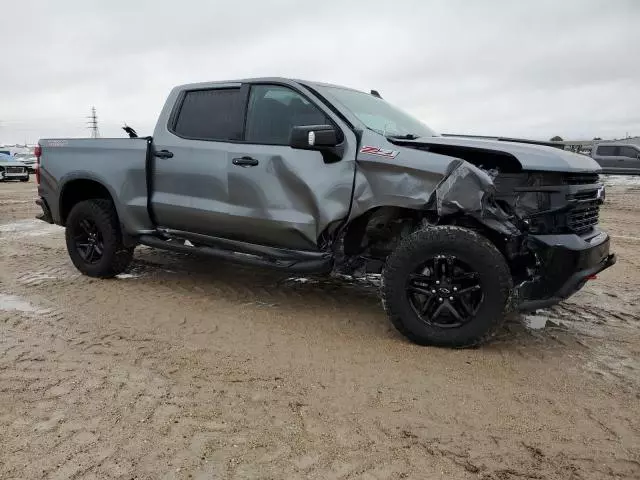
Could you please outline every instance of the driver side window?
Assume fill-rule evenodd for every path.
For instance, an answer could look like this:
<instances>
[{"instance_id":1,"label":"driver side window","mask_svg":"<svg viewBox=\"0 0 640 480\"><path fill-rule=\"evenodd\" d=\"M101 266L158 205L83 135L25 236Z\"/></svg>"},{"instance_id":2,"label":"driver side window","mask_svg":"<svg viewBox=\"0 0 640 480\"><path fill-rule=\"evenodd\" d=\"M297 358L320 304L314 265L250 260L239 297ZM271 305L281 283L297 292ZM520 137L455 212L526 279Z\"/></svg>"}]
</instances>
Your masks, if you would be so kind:
<instances>
[{"instance_id":1,"label":"driver side window","mask_svg":"<svg viewBox=\"0 0 640 480\"><path fill-rule=\"evenodd\" d=\"M290 88L274 85L253 85L251 89L247 114L245 134L245 141L249 143L279 145L288 145L291 131L294 126L315 125L324 125L332 123L328 117L314 105L302 96Z\"/></svg>"}]
</instances>

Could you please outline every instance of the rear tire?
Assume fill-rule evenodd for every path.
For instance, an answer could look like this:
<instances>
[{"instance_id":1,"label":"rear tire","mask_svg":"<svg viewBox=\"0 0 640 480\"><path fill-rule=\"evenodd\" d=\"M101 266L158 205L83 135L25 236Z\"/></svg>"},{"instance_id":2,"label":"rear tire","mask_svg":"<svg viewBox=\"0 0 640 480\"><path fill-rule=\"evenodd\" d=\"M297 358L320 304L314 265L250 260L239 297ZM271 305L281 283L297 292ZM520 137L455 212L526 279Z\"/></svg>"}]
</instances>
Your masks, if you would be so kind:
<instances>
[{"instance_id":1,"label":"rear tire","mask_svg":"<svg viewBox=\"0 0 640 480\"><path fill-rule=\"evenodd\" d=\"M124 246L117 214L111 201L104 199L95 199L78 202L71 210L67 218L65 235L68 253L73 263L79 271L88 276L100 278L111 278L125 271L130 264L133 256L133 249Z\"/></svg>"},{"instance_id":2,"label":"rear tire","mask_svg":"<svg viewBox=\"0 0 640 480\"><path fill-rule=\"evenodd\" d=\"M512 287L512 278L504 257L490 241L472 230L453 226L437 226L418 231L402 239L395 251L388 257L382 277L382 301L389 318L398 331L417 344L462 348L479 345L491 339L503 323L511 308L510 296Z\"/></svg>"}]
</instances>

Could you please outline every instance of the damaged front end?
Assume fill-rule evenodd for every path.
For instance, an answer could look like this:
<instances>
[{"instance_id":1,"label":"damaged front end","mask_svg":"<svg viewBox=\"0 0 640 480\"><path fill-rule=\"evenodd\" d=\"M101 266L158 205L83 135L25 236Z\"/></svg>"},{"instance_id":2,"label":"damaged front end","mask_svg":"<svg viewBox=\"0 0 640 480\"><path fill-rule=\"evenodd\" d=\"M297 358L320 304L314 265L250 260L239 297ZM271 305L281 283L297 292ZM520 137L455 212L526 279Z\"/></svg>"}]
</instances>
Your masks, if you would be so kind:
<instances>
[{"instance_id":1,"label":"damaged front end","mask_svg":"<svg viewBox=\"0 0 640 480\"><path fill-rule=\"evenodd\" d=\"M508 259L515 285L513 297L514 307L521 311L529 311L555 304L578 291L589 278L615 263L615 255L609 252L609 236L598 228L599 209L604 200L604 189L596 173L520 172L503 173L496 169L486 171L462 160L451 162L446 176L437 186L430 200L429 208L436 211L442 222L472 219L483 227L490 238Z\"/></svg>"}]
</instances>

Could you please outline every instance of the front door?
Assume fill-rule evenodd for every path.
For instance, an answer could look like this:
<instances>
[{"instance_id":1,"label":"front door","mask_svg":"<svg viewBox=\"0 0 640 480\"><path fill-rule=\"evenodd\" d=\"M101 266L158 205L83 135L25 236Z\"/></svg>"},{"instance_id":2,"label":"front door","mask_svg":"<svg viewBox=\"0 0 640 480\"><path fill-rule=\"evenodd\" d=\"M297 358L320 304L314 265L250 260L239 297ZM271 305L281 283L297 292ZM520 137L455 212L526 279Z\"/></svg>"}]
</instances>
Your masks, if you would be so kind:
<instances>
[{"instance_id":1,"label":"front door","mask_svg":"<svg viewBox=\"0 0 640 480\"><path fill-rule=\"evenodd\" d=\"M316 104L308 97L285 85L253 84L250 89L243 143L235 144L227 161L230 215L229 224L234 226L236 237L249 242L300 250L315 250L320 236L329 225L347 217L349 210L355 169L356 143L354 134L328 111ZM288 146L292 126L333 124L341 130L346 148L342 160L327 163L321 152L295 149Z\"/></svg>"}]
</instances>

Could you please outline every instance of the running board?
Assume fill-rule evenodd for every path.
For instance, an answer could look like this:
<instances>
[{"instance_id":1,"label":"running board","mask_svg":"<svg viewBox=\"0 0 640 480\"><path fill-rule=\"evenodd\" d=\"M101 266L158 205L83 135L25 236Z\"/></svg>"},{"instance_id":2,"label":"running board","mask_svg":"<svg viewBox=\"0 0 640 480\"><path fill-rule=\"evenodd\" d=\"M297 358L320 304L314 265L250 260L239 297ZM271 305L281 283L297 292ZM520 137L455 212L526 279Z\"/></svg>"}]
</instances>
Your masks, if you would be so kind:
<instances>
[{"instance_id":1,"label":"running board","mask_svg":"<svg viewBox=\"0 0 640 480\"><path fill-rule=\"evenodd\" d=\"M245 248L239 248L235 251L211 245L193 245L190 241L185 243L184 239L173 237L166 239L151 235L142 235L137 239L140 244L151 247L185 253L193 253L249 265L284 270L296 273L313 273L317 274L330 272L333 265L333 258L331 254L323 252L308 252L288 251L271 247L255 246L259 249L278 252L278 256L265 255L257 253L249 253L240 250L249 250L248 246L242 242L227 241L240 244ZM284 255L286 251L288 255Z\"/></svg>"}]
</instances>

